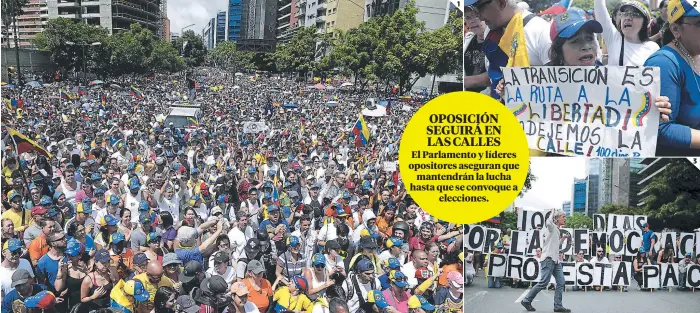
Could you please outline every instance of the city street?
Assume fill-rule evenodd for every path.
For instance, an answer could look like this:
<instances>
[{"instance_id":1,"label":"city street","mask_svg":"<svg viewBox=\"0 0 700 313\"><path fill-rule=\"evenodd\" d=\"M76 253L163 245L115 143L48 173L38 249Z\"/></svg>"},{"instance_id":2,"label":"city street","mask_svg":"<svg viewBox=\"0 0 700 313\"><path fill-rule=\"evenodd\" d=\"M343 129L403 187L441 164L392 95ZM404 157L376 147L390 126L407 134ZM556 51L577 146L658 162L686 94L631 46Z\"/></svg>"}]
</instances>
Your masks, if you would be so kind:
<instances>
[{"instance_id":1,"label":"city street","mask_svg":"<svg viewBox=\"0 0 700 313\"><path fill-rule=\"evenodd\" d=\"M575 312L616 313L622 312L649 313L679 313L700 312L700 289L693 292L681 292L676 290L647 292L637 291L633 285L627 293L608 291L601 292L565 291L563 298L563 305ZM482 273L475 279L474 284L464 289L465 313L476 312L487 312L514 313L527 312L520 302L529 289L513 288L505 286L500 289L492 289L486 288L486 281ZM532 304L539 312L553 312L554 290L541 291Z\"/></svg>"}]
</instances>

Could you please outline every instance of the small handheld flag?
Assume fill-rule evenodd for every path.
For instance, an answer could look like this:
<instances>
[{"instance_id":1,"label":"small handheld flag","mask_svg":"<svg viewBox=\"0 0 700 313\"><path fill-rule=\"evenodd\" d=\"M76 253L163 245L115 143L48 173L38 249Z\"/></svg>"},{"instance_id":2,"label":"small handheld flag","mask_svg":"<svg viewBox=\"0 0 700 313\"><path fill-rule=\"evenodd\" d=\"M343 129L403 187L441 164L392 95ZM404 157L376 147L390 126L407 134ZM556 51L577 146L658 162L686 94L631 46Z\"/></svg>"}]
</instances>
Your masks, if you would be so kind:
<instances>
[{"instance_id":1,"label":"small handheld flag","mask_svg":"<svg viewBox=\"0 0 700 313\"><path fill-rule=\"evenodd\" d=\"M135 87L132 86L131 89L130 94L141 100L144 99L144 95L143 94L140 90Z\"/></svg>"}]
</instances>

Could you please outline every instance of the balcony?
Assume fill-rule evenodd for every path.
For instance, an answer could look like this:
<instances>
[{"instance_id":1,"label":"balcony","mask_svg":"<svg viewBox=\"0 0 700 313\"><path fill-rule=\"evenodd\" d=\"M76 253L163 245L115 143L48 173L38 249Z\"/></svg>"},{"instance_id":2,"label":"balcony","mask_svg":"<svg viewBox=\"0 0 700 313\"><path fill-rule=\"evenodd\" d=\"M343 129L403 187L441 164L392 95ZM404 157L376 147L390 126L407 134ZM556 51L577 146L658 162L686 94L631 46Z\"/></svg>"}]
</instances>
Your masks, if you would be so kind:
<instances>
[{"instance_id":1,"label":"balcony","mask_svg":"<svg viewBox=\"0 0 700 313\"><path fill-rule=\"evenodd\" d=\"M61 18L73 19L77 19L79 18L79 14L75 13L69 13L71 14L65 13L59 13L58 17Z\"/></svg>"},{"instance_id":2,"label":"balcony","mask_svg":"<svg viewBox=\"0 0 700 313\"><path fill-rule=\"evenodd\" d=\"M327 7L327 5L324 1L323 3L318 3L316 7L318 11L319 10L324 10L324 12Z\"/></svg>"},{"instance_id":3,"label":"balcony","mask_svg":"<svg viewBox=\"0 0 700 313\"><path fill-rule=\"evenodd\" d=\"M316 17L316 22L318 23L322 23L326 21L326 16L324 15L322 16L320 16Z\"/></svg>"},{"instance_id":4,"label":"balcony","mask_svg":"<svg viewBox=\"0 0 700 313\"><path fill-rule=\"evenodd\" d=\"M321 34L325 33L325 29L322 27L318 27L320 28L317 28L316 34Z\"/></svg>"},{"instance_id":5,"label":"balcony","mask_svg":"<svg viewBox=\"0 0 700 313\"><path fill-rule=\"evenodd\" d=\"M76 1L74 2L59 2L57 3L57 7L78 7L80 6L78 2Z\"/></svg>"},{"instance_id":6,"label":"balcony","mask_svg":"<svg viewBox=\"0 0 700 313\"><path fill-rule=\"evenodd\" d=\"M303 7L305 7L305 5L307 1L305 0L299 0L295 2L295 6L298 8Z\"/></svg>"},{"instance_id":7,"label":"balcony","mask_svg":"<svg viewBox=\"0 0 700 313\"><path fill-rule=\"evenodd\" d=\"M294 15L294 17L298 18L305 15L305 10L299 9Z\"/></svg>"}]
</instances>

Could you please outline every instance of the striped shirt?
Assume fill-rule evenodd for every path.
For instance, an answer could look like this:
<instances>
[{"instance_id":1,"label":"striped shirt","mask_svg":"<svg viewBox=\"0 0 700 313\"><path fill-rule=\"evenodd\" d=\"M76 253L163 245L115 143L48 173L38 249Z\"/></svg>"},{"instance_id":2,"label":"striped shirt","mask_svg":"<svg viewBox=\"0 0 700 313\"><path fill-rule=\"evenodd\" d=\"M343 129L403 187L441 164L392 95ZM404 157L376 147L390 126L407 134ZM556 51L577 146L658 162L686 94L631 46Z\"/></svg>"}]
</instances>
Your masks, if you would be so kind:
<instances>
[{"instance_id":1,"label":"striped shirt","mask_svg":"<svg viewBox=\"0 0 700 313\"><path fill-rule=\"evenodd\" d=\"M298 260L294 261L291 256L291 253L288 251L278 257L278 265L282 268L282 272L285 277L290 278L298 275L302 275L303 270L306 266L306 258L300 253L298 257Z\"/></svg>"}]
</instances>

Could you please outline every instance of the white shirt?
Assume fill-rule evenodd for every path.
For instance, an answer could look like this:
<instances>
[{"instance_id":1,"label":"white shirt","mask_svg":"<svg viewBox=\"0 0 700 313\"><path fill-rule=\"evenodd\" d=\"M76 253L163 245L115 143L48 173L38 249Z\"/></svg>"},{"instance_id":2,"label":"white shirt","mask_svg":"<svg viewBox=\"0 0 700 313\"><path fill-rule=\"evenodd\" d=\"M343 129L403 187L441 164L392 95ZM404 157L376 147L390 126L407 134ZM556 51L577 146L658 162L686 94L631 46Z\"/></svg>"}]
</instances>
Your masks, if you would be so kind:
<instances>
[{"instance_id":1,"label":"white shirt","mask_svg":"<svg viewBox=\"0 0 700 313\"><path fill-rule=\"evenodd\" d=\"M209 215L209 211L207 207L204 203L201 203L199 207L193 207L194 210L202 220L207 221L207 219Z\"/></svg>"},{"instance_id":2,"label":"white shirt","mask_svg":"<svg viewBox=\"0 0 700 313\"><path fill-rule=\"evenodd\" d=\"M14 272L18 269L24 269L28 271L31 277L35 277L31 265L28 260L21 258L19 260L18 267L14 269L9 269L4 267L0 267L0 283L2 288L2 292L3 296L13 289L15 288L11 287L12 281L12 276Z\"/></svg>"},{"instance_id":3,"label":"white shirt","mask_svg":"<svg viewBox=\"0 0 700 313\"><path fill-rule=\"evenodd\" d=\"M307 232L306 237L303 243L303 250L301 251L304 256L306 256L307 267L311 267L311 258L314 253L314 249L316 245L316 240L317 234L311 227ZM297 226L297 229L290 235L297 236L301 240L303 236Z\"/></svg>"},{"instance_id":4,"label":"white shirt","mask_svg":"<svg viewBox=\"0 0 700 313\"><path fill-rule=\"evenodd\" d=\"M418 285L418 282L415 276L416 268L413 262L408 262L401 267L401 272L404 273L407 278L407 282L410 288L412 288Z\"/></svg>"},{"instance_id":5,"label":"white shirt","mask_svg":"<svg viewBox=\"0 0 700 313\"><path fill-rule=\"evenodd\" d=\"M378 257L383 262L394 256L392 255L391 254L389 249L387 249L380 253ZM406 262L406 256L404 252L402 251L398 257L396 257L402 265ZM415 274L415 269L414 272Z\"/></svg>"},{"instance_id":6,"label":"white shirt","mask_svg":"<svg viewBox=\"0 0 700 313\"><path fill-rule=\"evenodd\" d=\"M318 240L321 241L325 241L334 240L338 238L337 233L336 227L335 227L334 223L328 223L322 227L319 231L318 236Z\"/></svg>"},{"instance_id":7,"label":"white shirt","mask_svg":"<svg viewBox=\"0 0 700 313\"><path fill-rule=\"evenodd\" d=\"M615 26L609 14L604 0L594 0L594 11L596 20L602 25L603 30L602 34L606 44L608 53L608 65L614 66L618 66L623 39L622 35ZM642 43L634 43L624 40L624 46L623 65L628 66L642 66L651 54L660 49L657 43L650 40Z\"/></svg>"},{"instance_id":8,"label":"white shirt","mask_svg":"<svg viewBox=\"0 0 700 313\"><path fill-rule=\"evenodd\" d=\"M167 197L163 196L162 201L158 201L158 205L161 212L168 212L172 215L174 224L176 224L179 220L179 216L180 212L179 208L180 204L180 198L177 194L173 194L172 199L167 199Z\"/></svg>"},{"instance_id":9,"label":"white shirt","mask_svg":"<svg viewBox=\"0 0 700 313\"><path fill-rule=\"evenodd\" d=\"M544 241L542 244L542 252L541 256L542 260L544 260L549 257L556 263L559 263L560 232L558 227L552 222L553 214L545 223L545 227L541 231L544 237Z\"/></svg>"},{"instance_id":10,"label":"white shirt","mask_svg":"<svg viewBox=\"0 0 700 313\"><path fill-rule=\"evenodd\" d=\"M221 276L226 281L229 286L231 286L234 281L236 277L236 272L234 268L230 266L227 266L227 268L224 274L219 274L214 267L213 258L212 256L210 263L211 263L209 268L206 273L211 275L212 276Z\"/></svg>"},{"instance_id":11,"label":"white shirt","mask_svg":"<svg viewBox=\"0 0 700 313\"><path fill-rule=\"evenodd\" d=\"M228 232L227 237L228 235L230 242L231 246L235 249L233 254L233 258L237 260L244 255L244 249L247 242L250 238L255 238L253 230L250 226L246 226L245 233L243 232L236 226Z\"/></svg>"},{"instance_id":12,"label":"white shirt","mask_svg":"<svg viewBox=\"0 0 700 313\"><path fill-rule=\"evenodd\" d=\"M550 61L549 52L551 46L550 27L550 23L541 18L535 17L530 20L524 28L524 32L529 61L531 66L541 66L546 64ZM531 14L531 12L525 11L523 13L523 18ZM485 37L487 37L490 30L486 26Z\"/></svg>"},{"instance_id":13,"label":"white shirt","mask_svg":"<svg viewBox=\"0 0 700 313\"><path fill-rule=\"evenodd\" d=\"M348 302L349 312L352 313L356 313L359 308L359 299L357 294L354 289L353 278L357 274L353 274L348 277L348 281L342 284L343 288L347 294L353 295ZM367 300L366 296L369 290L372 290L372 287L370 283L363 284L358 276L357 278L358 286L365 301ZM381 289L381 283L375 275L375 280L374 284L375 289ZM351 291L347 289L352 288Z\"/></svg>"}]
</instances>

